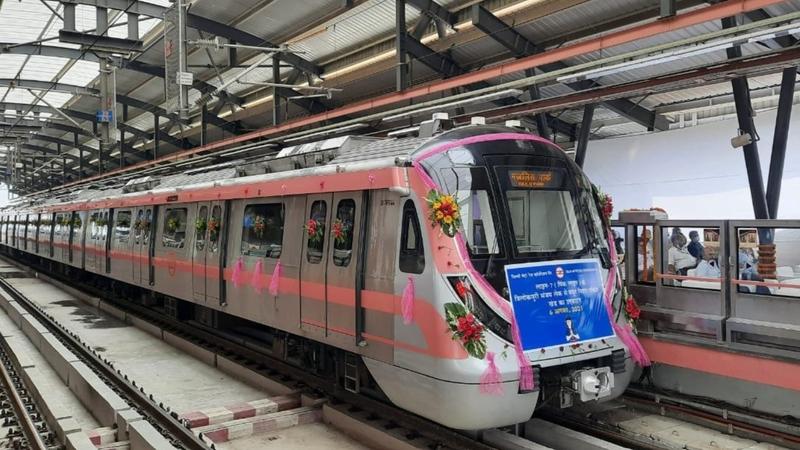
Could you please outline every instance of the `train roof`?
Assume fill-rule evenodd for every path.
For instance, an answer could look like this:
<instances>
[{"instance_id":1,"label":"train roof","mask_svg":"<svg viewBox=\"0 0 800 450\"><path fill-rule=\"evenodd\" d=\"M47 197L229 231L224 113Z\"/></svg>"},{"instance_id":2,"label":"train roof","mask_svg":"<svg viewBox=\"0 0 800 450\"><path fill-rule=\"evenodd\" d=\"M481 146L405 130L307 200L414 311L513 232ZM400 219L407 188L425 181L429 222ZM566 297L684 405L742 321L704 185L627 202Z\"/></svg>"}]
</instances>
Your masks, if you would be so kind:
<instances>
[{"instance_id":1,"label":"train roof","mask_svg":"<svg viewBox=\"0 0 800 450\"><path fill-rule=\"evenodd\" d=\"M58 205L82 203L150 192L167 193L206 187L266 181L275 179L315 175L343 168L349 170L372 169L401 165L410 159L414 153L442 143L480 134L514 131L520 130L490 125L472 126L453 129L430 136L412 137L378 138L348 135L283 148L275 154L231 161L164 175L147 175L125 180L108 180L101 184L86 187L80 190L48 197L34 198L21 198L6 208L16 210Z\"/></svg>"},{"instance_id":2,"label":"train roof","mask_svg":"<svg viewBox=\"0 0 800 450\"><path fill-rule=\"evenodd\" d=\"M21 198L9 205L6 209L25 209L69 203L81 203L151 191L182 190L235 180L239 182L260 181L281 177L311 175L317 173L324 167L353 166L389 167L395 165L400 157L403 161L430 138L410 137L381 139L358 136L343 136L284 148L275 154L248 160L238 160L200 168L195 168L172 174L144 176L110 185L97 185L56 196L35 199Z\"/></svg>"}]
</instances>

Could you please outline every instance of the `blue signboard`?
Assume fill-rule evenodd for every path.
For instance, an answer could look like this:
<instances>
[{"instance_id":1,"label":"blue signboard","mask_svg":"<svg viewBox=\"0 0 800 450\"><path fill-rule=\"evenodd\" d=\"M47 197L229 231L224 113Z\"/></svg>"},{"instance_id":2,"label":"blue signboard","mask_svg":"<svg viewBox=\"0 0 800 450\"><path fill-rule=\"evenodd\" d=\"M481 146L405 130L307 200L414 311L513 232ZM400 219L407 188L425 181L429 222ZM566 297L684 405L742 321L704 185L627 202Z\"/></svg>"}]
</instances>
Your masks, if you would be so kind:
<instances>
[{"instance_id":1,"label":"blue signboard","mask_svg":"<svg viewBox=\"0 0 800 450\"><path fill-rule=\"evenodd\" d=\"M509 265L505 267L507 281L515 317L519 326L523 350L543 349L593 341L613 336L613 329L604 302L604 289L599 261L592 259L574 260L549 261Z\"/></svg>"},{"instance_id":2,"label":"blue signboard","mask_svg":"<svg viewBox=\"0 0 800 450\"><path fill-rule=\"evenodd\" d=\"M113 122L113 110L98 110L96 113L96 120L99 122Z\"/></svg>"}]
</instances>

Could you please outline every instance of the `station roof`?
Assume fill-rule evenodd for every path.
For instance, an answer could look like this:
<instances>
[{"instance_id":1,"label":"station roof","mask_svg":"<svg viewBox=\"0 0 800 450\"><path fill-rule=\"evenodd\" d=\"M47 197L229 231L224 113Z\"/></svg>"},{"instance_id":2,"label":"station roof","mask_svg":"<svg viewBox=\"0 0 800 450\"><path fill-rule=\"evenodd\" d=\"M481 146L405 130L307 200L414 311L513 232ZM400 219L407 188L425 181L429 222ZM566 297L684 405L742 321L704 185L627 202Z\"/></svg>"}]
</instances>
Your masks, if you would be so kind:
<instances>
[{"instance_id":1,"label":"station roof","mask_svg":"<svg viewBox=\"0 0 800 450\"><path fill-rule=\"evenodd\" d=\"M182 123L166 111L164 82L163 11L172 4L167 0L128 1L107 0L103 3L124 10L109 10L110 37L126 37L127 12L137 12L143 51L115 53L118 116L126 147L104 156L104 170L135 164L272 126L274 93L279 93L282 124L393 92L396 84L396 0L195 0L190 3L188 41L220 38L220 42L261 46L285 45L292 53L280 56L279 80L274 80L271 60L241 75L248 67L263 57L263 51L239 48L234 56L229 49L189 46L188 66L196 81L189 93L190 105L196 105L200 96L224 84L224 93L211 98L204 121L199 105L192 108L190 119ZM64 4L54 0L0 0L0 154L7 164L25 160L27 172L18 191L33 191L78 177L80 151L85 154L84 176L98 172L100 161L93 117L98 109L98 50L58 41L63 24ZM659 20L660 0L406 0L404 12L408 33L419 39L408 48L412 87L507 63L522 54L509 50L509 31L516 49L529 54L561 48ZM597 104L591 123L592 140L679 128L729 117L734 111L730 81L730 76L676 84L668 88L632 91ZM622 86L700 67L712 67L729 60L725 47L664 62L627 67L583 81L546 80L537 85L541 99L557 99L602 86ZM643 58L649 49L723 30L720 20L711 20L597 50L577 53L557 62L555 68L578 66L640 51ZM557 142L567 150L574 146L586 101L566 101L546 111ZM781 64L748 73L753 106L757 111L777 107ZM785 15L800 12L800 0L765 3L765 7L737 16L737 26L771 18L785 18L776 27L799 20ZM796 45L795 30L773 38L763 37L740 46L745 59ZM443 109L453 115L467 115L514 103L530 103L532 92L525 88L515 101L473 102ZM369 119L361 131L375 136L415 124L431 116L429 111L386 125ZM75 0L77 30L95 29L95 0ZM478 5L499 21L500 27L491 30L475 24ZM709 3L696 0L677 0L678 16L709 7ZM510 71L487 82L497 86L541 72ZM465 85L414 99L414 104L468 91ZM327 98L301 88L303 84L337 89ZM297 87L291 90L258 84L277 82ZM530 112L515 116L533 124ZM366 115L362 111L336 120ZM155 122L159 128L156 148ZM50 175L36 178L36 171ZM276 151L274 145L260 151Z\"/></svg>"}]
</instances>

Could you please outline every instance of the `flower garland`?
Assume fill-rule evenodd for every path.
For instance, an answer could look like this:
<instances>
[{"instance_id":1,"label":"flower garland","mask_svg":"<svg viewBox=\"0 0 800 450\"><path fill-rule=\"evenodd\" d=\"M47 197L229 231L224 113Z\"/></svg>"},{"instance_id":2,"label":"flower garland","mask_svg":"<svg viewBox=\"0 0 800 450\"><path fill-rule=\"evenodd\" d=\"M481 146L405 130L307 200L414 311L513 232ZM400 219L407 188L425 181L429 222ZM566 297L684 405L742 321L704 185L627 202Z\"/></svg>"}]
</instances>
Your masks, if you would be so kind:
<instances>
[{"instance_id":1,"label":"flower garland","mask_svg":"<svg viewBox=\"0 0 800 450\"><path fill-rule=\"evenodd\" d=\"M107 225L108 222L106 218L102 217L97 217L92 219L92 221L98 226L103 226Z\"/></svg>"},{"instance_id":2,"label":"flower garland","mask_svg":"<svg viewBox=\"0 0 800 450\"><path fill-rule=\"evenodd\" d=\"M69 225L70 221L69 216L67 215L63 215L60 220L59 223L60 225L65 226Z\"/></svg>"},{"instance_id":3,"label":"flower garland","mask_svg":"<svg viewBox=\"0 0 800 450\"><path fill-rule=\"evenodd\" d=\"M600 205L602 213L606 221L610 221L613 213L613 201L612 197L608 194L603 192L599 188L595 187L596 191L597 200Z\"/></svg>"},{"instance_id":4,"label":"flower garland","mask_svg":"<svg viewBox=\"0 0 800 450\"><path fill-rule=\"evenodd\" d=\"M198 236L203 235L204 235L207 228L207 223L205 219L203 218L197 218L195 222L195 229Z\"/></svg>"},{"instance_id":5,"label":"flower garland","mask_svg":"<svg viewBox=\"0 0 800 450\"><path fill-rule=\"evenodd\" d=\"M180 219L173 217L174 218L169 218L167 221L167 228L169 232L174 233L177 231L181 224Z\"/></svg>"},{"instance_id":6,"label":"flower garland","mask_svg":"<svg viewBox=\"0 0 800 450\"><path fill-rule=\"evenodd\" d=\"M260 215L256 215L253 221L253 229L256 235L259 239L263 238L264 233L266 225L264 217Z\"/></svg>"},{"instance_id":7,"label":"flower garland","mask_svg":"<svg viewBox=\"0 0 800 450\"><path fill-rule=\"evenodd\" d=\"M218 219L212 216L208 221L207 226L209 233L209 238L211 242L216 242L219 234L220 224Z\"/></svg>"},{"instance_id":8,"label":"flower garland","mask_svg":"<svg viewBox=\"0 0 800 450\"><path fill-rule=\"evenodd\" d=\"M306 231L308 238L311 243L315 244L321 241L323 237L324 225L322 222L314 219L309 219L304 227Z\"/></svg>"},{"instance_id":9,"label":"flower garland","mask_svg":"<svg viewBox=\"0 0 800 450\"><path fill-rule=\"evenodd\" d=\"M340 219L336 219L332 225L332 234L334 238L335 243L340 246L344 246L346 243L349 235L350 227L346 224Z\"/></svg>"},{"instance_id":10,"label":"flower garland","mask_svg":"<svg viewBox=\"0 0 800 450\"><path fill-rule=\"evenodd\" d=\"M461 221L459 207L456 198L452 195L439 193L437 190L431 189L425 199L430 209L429 218L433 227L440 226L445 235L451 238L455 236L461 226Z\"/></svg>"},{"instance_id":11,"label":"flower garland","mask_svg":"<svg viewBox=\"0 0 800 450\"><path fill-rule=\"evenodd\" d=\"M446 319L452 339L460 342L469 355L482 360L486 355L487 347L484 332L484 327L476 320L474 315L466 309L464 304L453 302L444 304Z\"/></svg>"},{"instance_id":12,"label":"flower garland","mask_svg":"<svg viewBox=\"0 0 800 450\"><path fill-rule=\"evenodd\" d=\"M635 299L629 292L625 284L622 291L622 297L625 301L623 310L627 321L630 325L635 333L637 329L636 325L641 314L641 311Z\"/></svg>"}]
</instances>

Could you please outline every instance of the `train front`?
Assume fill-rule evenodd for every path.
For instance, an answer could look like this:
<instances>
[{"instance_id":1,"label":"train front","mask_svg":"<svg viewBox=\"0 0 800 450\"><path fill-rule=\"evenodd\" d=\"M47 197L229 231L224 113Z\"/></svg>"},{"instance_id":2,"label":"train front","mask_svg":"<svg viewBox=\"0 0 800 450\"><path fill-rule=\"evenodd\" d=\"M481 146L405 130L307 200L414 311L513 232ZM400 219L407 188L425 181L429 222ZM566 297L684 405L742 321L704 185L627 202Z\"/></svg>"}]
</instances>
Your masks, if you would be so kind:
<instances>
[{"instance_id":1,"label":"train front","mask_svg":"<svg viewBox=\"0 0 800 450\"><path fill-rule=\"evenodd\" d=\"M581 402L604 401L620 395L629 382L633 368L628 350L616 334L611 320L624 324L624 314L617 314L621 297L619 285L614 286L611 309L604 295L610 275L614 283L616 271L596 196L584 172L559 148L535 136L504 127L472 126L444 132L413 153L412 187L419 202L421 219L427 222L431 256L436 268L429 285L419 279L417 291L429 291L435 307L444 313L447 336L464 349L464 358L404 361L413 370L427 372L430 398L392 399L397 403L413 403L426 415L455 428L470 429L486 428L527 421L538 403L566 407Z\"/></svg>"}]
</instances>

